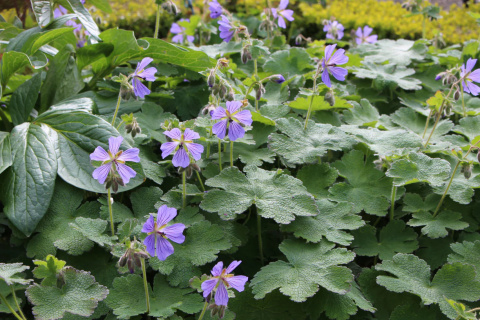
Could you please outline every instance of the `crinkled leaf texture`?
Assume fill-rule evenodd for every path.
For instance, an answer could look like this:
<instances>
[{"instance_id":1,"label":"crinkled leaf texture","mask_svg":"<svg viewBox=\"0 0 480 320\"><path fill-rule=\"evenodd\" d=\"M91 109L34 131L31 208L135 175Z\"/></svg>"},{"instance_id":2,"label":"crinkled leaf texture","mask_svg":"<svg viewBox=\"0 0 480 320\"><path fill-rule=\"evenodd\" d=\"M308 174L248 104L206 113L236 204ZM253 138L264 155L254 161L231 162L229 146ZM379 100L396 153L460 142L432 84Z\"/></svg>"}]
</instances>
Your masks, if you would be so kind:
<instances>
[{"instance_id":1,"label":"crinkled leaf texture","mask_svg":"<svg viewBox=\"0 0 480 320\"><path fill-rule=\"evenodd\" d=\"M310 120L305 131L304 127L304 123L294 118L282 119L277 120L277 127L282 134L275 133L269 136L269 148L273 151L286 159L289 163L296 164L311 163L316 161L321 157L329 150L339 151L348 149L355 143L354 139L345 134L342 130L329 124L318 124Z\"/></svg>"},{"instance_id":2,"label":"crinkled leaf texture","mask_svg":"<svg viewBox=\"0 0 480 320\"><path fill-rule=\"evenodd\" d=\"M408 77L416 73L414 69L398 66L393 64L379 65L369 62L364 62L362 67L357 67L354 73L358 78L363 79L367 78L376 80L378 89L382 89L390 87L399 87L405 90L421 90L421 81L411 77Z\"/></svg>"},{"instance_id":3,"label":"crinkled leaf texture","mask_svg":"<svg viewBox=\"0 0 480 320\"><path fill-rule=\"evenodd\" d=\"M254 203L259 215L265 218L272 218L278 223L287 224L294 220L296 216L313 216L317 215L318 211L314 198L306 189L303 185L301 181L287 174L284 174L280 171L268 171L253 166L249 166L244 169L246 176L236 167L232 167L225 169L218 175L206 181L206 185L224 190L211 190L205 195L200 207L209 212L218 212L223 219L233 219L236 215L241 213L248 209Z\"/></svg>"},{"instance_id":4,"label":"crinkled leaf texture","mask_svg":"<svg viewBox=\"0 0 480 320\"><path fill-rule=\"evenodd\" d=\"M414 255L398 253L390 260L384 261L382 264L376 265L376 269L390 273L392 276L381 275L377 277L377 283L391 291L396 292L408 292L416 295L420 297L425 305L429 305L433 303L438 304L443 313L451 319L456 319L456 313L445 299L449 299L474 302L480 299L480 283L476 278L475 268L469 264L458 263L446 264L437 272L431 281L431 270L427 263Z\"/></svg>"},{"instance_id":5,"label":"crinkled leaf texture","mask_svg":"<svg viewBox=\"0 0 480 320\"><path fill-rule=\"evenodd\" d=\"M475 242L465 241L461 243L454 243L450 245L451 248L454 253L451 253L448 257L448 262L452 263L456 262L460 262L469 264L475 266L477 276L477 280L480 280L480 240L476 240Z\"/></svg>"},{"instance_id":6,"label":"crinkled leaf texture","mask_svg":"<svg viewBox=\"0 0 480 320\"><path fill-rule=\"evenodd\" d=\"M100 301L104 300L107 296L109 291L106 287L98 284L93 276L88 272L77 270L71 267L67 267L62 270L61 276L63 283L61 287L53 286L45 286L36 284L32 285L27 289L26 294L29 301L34 305L33 310L36 319L42 320L47 319L51 320L63 318L66 313L69 313L86 317L92 314Z\"/></svg>"},{"instance_id":7,"label":"crinkled leaf texture","mask_svg":"<svg viewBox=\"0 0 480 320\"><path fill-rule=\"evenodd\" d=\"M448 235L447 229L456 230L462 230L468 227L469 224L460 220L462 217L461 213L455 212L448 210L441 211L438 215L434 217L431 213L422 210L417 212L412 215L412 219L408 221L408 225L416 227L423 226L421 230L422 234L424 234L433 239L445 237Z\"/></svg>"},{"instance_id":8,"label":"crinkled leaf texture","mask_svg":"<svg viewBox=\"0 0 480 320\"><path fill-rule=\"evenodd\" d=\"M11 263L7 264L3 263L0 263L0 280L3 280L7 285L18 284L27 284L31 282L31 280L25 279L16 275L16 274L24 272L24 271L29 269L31 267L26 266L21 263Z\"/></svg>"},{"instance_id":9,"label":"crinkled leaf texture","mask_svg":"<svg viewBox=\"0 0 480 320\"><path fill-rule=\"evenodd\" d=\"M280 251L285 255L288 261L279 261L273 262L261 269L254 277L251 282L256 299L264 298L269 293L278 288L279 288L281 293L290 297L290 299L296 302L302 302L313 295L318 291L320 286L332 292L341 294L345 294L350 290L354 276L349 268L340 265L346 264L353 260L356 255L352 252L342 248L334 248L334 244L324 240L318 243L306 243L300 240L284 240L279 247Z\"/></svg>"},{"instance_id":10,"label":"crinkled leaf texture","mask_svg":"<svg viewBox=\"0 0 480 320\"><path fill-rule=\"evenodd\" d=\"M66 262L58 259L52 255L48 255L45 261L41 260L34 260L34 264L38 266L33 270L34 277L38 279L42 279L42 285L47 286L52 286L56 284L57 280L57 276L65 266Z\"/></svg>"}]
</instances>

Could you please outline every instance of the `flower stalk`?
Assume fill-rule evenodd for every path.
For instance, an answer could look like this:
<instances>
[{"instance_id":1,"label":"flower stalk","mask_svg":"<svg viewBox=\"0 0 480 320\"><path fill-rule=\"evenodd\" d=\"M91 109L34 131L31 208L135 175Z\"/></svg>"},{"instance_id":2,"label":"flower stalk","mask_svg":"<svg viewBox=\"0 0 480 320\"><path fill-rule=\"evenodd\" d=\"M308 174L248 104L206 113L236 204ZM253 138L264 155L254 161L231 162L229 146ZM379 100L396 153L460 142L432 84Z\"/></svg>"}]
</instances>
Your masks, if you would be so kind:
<instances>
[{"instance_id":1,"label":"flower stalk","mask_svg":"<svg viewBox=\"0 0 480 320\"><path fill-rule=\"evenodd\" d=\"M201 313L198 319L198 320L202 320L204 316L208 306L208 301L205 301L205 303Z\"/></svg>"},{"instance_id":2,"label":"flower stalk","mask_svg":"<svg viewBox=\"0 0 480 320\"><path fill-rule=\"evenodd\" d=\"M145 293L146 299L147 314L149 313L150 309L150 304L148 287L146 271L145 263L145 259L143 258L140 259L141 263L142 270L143 276L143 280Z\"/></svg>"},{"instance_id":3,"label":"flower stalk","mask_svg":"<svg viewBox=\"0 0 480 320\"><path fill-rule=\"evenodd\" d=\"M230 166L233 167L233 141L230 141Z\"/></svg>"},{"instance_id":4,"label":"flower stalk","mask_svg":"<svg viewBox=\"0 0 480 320\"><path fill-rule=\"evenodd\" d=\"M15 311L2 294L0 292L0 298L5 306L7 306L7 307L10 311L17 319L21 320L25 320L27 319L23 318L16 312Z\"/></svg>"},{"instance_id":5,"label":"flower stalk","mask_svg":"<svg viewBox=\"0 0 480 320\"><path fill-rule=\"evenodd\" d=\"M183 171L182 174L182 208L185 208L186 206L186 175L186 171Z\"/></svg>"},{"instance_id":6,"label":"flower stalk","mask_svg":"<svg viewBox=\"0 0 480 320\"><path fill-rule=\"evenodd\" d=\"M157 5L156 21L155 25L154 38L157 39L158 39L159 32L160 20L161 6L159 5Z\"/></svg>"},{"instance_id":7,"label":"flower stalk","mask_svg":"<svg viewBox=\"0 0 480 320\"><path fill-rule=\"evenodd\" d=\"M121 99L121 92L119 92L119 93L116 106L112 121L111 125L114 126L115 124L115 122L118 112L122 97Z\"/></svg>"},{"instance_id":8,"label":"flower stalk","mask_svg":"<svg viewBox=\"0 0 480 320\"><path fill-rule=\"evenodd\" d=\"M114 225L113 214L112 203L111 192L111 188L108 188L107 191L107 199L109 214L111 231L111 235L114 236L115 234Z\"/></svg>"}]
</instances>

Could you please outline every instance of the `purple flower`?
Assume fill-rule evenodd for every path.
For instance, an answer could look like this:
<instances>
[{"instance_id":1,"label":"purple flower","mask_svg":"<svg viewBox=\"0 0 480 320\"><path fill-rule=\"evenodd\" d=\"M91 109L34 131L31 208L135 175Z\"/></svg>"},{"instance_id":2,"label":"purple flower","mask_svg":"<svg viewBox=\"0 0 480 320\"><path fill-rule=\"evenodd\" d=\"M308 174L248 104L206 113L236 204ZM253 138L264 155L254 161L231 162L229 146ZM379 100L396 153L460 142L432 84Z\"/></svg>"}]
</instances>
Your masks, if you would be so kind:
<instances>
[{"instance_id":1,"label":"purple flower","mask_svg":"<svg viewBox=\"0 0 480 320\"><path fill-rule=\"evenodd\" d=\"M184 42L184 37L186 36L187 41L191 43L193 43L194 39L194 36L188 35L185 34L186 28L181 26L180 25L176 23L172 23L172 25L169 31L173 34L177 34L172 38L172 42L183 44ZM177 22L181 22L185 21L189 22L189 19L181 19Z\"/></svg>"},{"instance_id":2,"label":"purple flower","mask_svg":"<svg viewBox=\"0 0 480 320\"><path fill-rule=\"evenodd\" d=\"M226 110L222 107L217 107L211 114L213 120L222 120L214 124L212 128L212 132L217 135L218 138L223 139L225 136L228 127L228 136L231 141L234 141L241 138L245 135L245 130L242 125L252 125L252 116L250 110L244 110L240 111L241 105L242 107L242 102L238 101L226 101Z\"/></svg>"},{"instance_id":3,"label":"purple flower","mask_svg":"<svg viewBox=\"0 0 480 320\"><path fill-rule=\"evenodd\" d=\"M461 68L460 76L462 80L463 90L466 92L476 96L480 93L480 87L473 83L473 81L480 83L480 68L472 72L472 68L473 69L478 59L469 58L466 64L462 65Z\"/></svg>"},{"instance_id":4,"label":"purple flower","mask_svg":"<svg viewBox=\"0 0 480 320\"><path fill-rule=\"evenodd\" d=\"M92 175L94 179L97 179L100 184L104 184L110 172L114 173L116 169L122 179L124 184L128 183L130 179L136 176L136 172L124 163L127 161L140 162L139 153L139 148L131 148L125 151L119 150L119 148L124 138L120 136L118 137L109 137L109 152L106 151L99 145L90 156L90 159L94 161L102 161L102 165L93 171ZM115 163L115 166L111 165Z\"/></svg>"},{"instance_id":5,"label":"purple flower","mask_svg":"<svg viewBox=\"0 0 480 320\"><path fill-rule=\"evenodd\" d=\"M349 73L345 68L337 67L337 65L341 65L347 63L349 59L345 54L345 49L339 49L334 53L335 48L336 44L326 46L325 51L325 56L322 60L322 65L323 69L322 76L322 80L327 87L331 88L331 83L329 73L331 73L336 79L340 81L345 81L345 76Z\"/></svg>"},{"instance_id":6,"label":"purple flower","mask_svg":"<svg viewBox=\"0 0 480 320\"><path fill-rule=\"evenodd\" d=\"M244 276L235 276L231 273L242 261L233 261L227 268L223 268L223 262L218 262L213 268L211 272L213 276L211 279L207 280L202 283L201 287L203 291L203 297L206 298L216 287L215 300L215 304L221 306L219 305L227 306L229 299L227 289L231 287L235 289L241 293L244 289L245 284L248 280L248 277Z\"/></svg>"},{"instance_id":7,"label":"purple flower","mask_svg":"<svg viewBox=\"0 0 480 320\"><path fill-rule=\"evenodd\" d=\"M334 39L341 40L343 37L344 33L344 29L343 25L336 21L329 21L331 20L327 21L326 22L323 29L324 32L327 32L326 37L326 38L334 40Z\"/></svg>"},{"instance_id":8,"label":"purple flower","mask_svg":"<svg viewBox=\"0 0 480 320\"><path fill-rule=\"evenodd\" d=\"M181 244L185 241L185 237L183 233L185 225L181 223L178 223L167 226L167 223L171 221L177 214L177 210L174 208L170 208L163 204L158 210L156 222L152 213L143 226L141 231L148 234L148 235L143 242L145 244L147 251L152 257L156 255L158 259L163 261L169 256L174 253L174 249L172 245L168 240Z\"/></svg>"},{"instance_id":9,"label":"purple flower","mask_svg":"<svg viewBox=\"0 0 480 320\"><path fill-rule=\"evenodd\" d=\"M275 75L270 76L270 80L279 84L283 83L285 81L285 77L284 79L283 75L279 74L275 74Z\"/></svg>"},{"instance_id":10,"label":"purple flower","mask_svg":"<svg viewBox=\"0 0 480 320\"><path fill-rule=\"evenodd\" d=\"M219 4L217 0L215 0L210 2L209 3L210 17L213 19L220 17L223 11L223 7Z\"/></svg>"},{"instance_id":11,"label":"purple flower","mask_svg":"<svg viewBox=\"0 0 480 320\"><path fill-rule=\"evenodd\" d=\"M359 45L364 43L368 43L372 44L376 42L377 42L378 36L376 35L370 35L373 30L373 29L368 26L364 26L363 31L360 26L356 32L356 43Z\"/></svg>"},{"instance_id":12,"label":"purple flower","mask_svg":"<svg viewBox=\"0 0 480 320\"><path fill-rule=\"evenodd\" d=\"M236 29L233 25L231 21L224 15L221 15L221 20L218 21L220 33L220 37L226 42L228 43L233 37L235 33Z\"/></svg>"},{"instance_id":13,"label":"purple flower","mask_svg":"<svg viewBox=\"0 0 480 320\"><path fill-rule=\"evenodd\" d=\"M201 157L201 155L204 150L204 148L201 144L193 143L193 139L199 139L200 135L192 130L188 128L182 133L180 129L176 128L169 131L165 131L164 134L173 140L170 142L163 143L160 148L162 152L162 158L165 158L173 152L175 152L173 157L172 162L175 167L181 167L185 168L189 166L190 162L190 158L189 153L197 162Z\"/></svg>"},{"instance_id":14,"label":"purple flower","mask_svg":"<svg viewBox=\"0 0 480 320\"><path fill-rule=\"evenodd\" d=\"M144 68L154 60L151 58L147 57L142 59L142 60L137 66L135 72L131 75L132 79L132 85L134 90L134 94L138 97L143 98L147 95L152 92L144 85L142 83L140 79L144 79L148 81L155 81L155 74L158 70L156 68L152 67L146 69Z\"/></svg>"},{"instance_id":15,"label":"purple flower","mask_svg":"<svg viewBox=\"0 0 480 320\"><path fill-rule=\"evenodd\" d=\"M278 8L272 8L272 13L275 19L278 18L278 26L285 29L286 27L286 23L284 19L284 18L291 22L292 21L294 20L293 15L294 11L286 8L289 4L289 0L281 0L280 4L279 4Z\"/></svg>"}]
</instances>

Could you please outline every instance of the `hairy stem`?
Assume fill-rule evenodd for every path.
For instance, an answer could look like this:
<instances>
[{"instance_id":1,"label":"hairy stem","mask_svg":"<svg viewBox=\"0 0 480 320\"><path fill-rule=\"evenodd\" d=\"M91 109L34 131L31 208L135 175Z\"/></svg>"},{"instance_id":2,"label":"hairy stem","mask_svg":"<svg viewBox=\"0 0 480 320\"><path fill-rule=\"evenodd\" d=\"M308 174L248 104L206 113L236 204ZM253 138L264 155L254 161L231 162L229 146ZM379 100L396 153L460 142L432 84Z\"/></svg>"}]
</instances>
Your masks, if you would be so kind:
<instances>
[{"instance_id":1,"label":"hairy stem","mask_svg":"<svg viewBox=\"0 0 480 320\"><path fill-rule=\"evenodd\" d=\"M466 111L464 99L464 94L463 85L460 81L461 95L462 105L463 115L465 118L466 116Z\"/></svg>"},{"instance_id":2,"label":"hairy stem","mask_svg":"<svg viewBox=\"0 0 480 320\"><path fill-rule=\"evenodd\" d=\"M203 192L205 192L205 188L201 177L198 171L195 170L197 177L201 186Z\"/></svg>"},{"instance_id":3,"label":"hairy stem","mask_svg":"<svg viewBox=\"0 0 480 320\"><path fill-rule=\"evenodd\" d=\"M259 252L260 256L261 264L264 265L263 244L262 242L261 223L261 217L258 213L258 210L257 213L257 230L258 238Z\"/></svg>"},{"instance_id":4,"label":"hairy stem","mask_svg":"<svg viewBox=\"0 0 480 320\"><path fill-rule=\"evenodd\" d=\"M220 138L218 141L218 154L219 168L221 172L222 170L222 160L221 156L222 150L222 144Z\"/></svg>"},{"instance_id":5,"label":"hairy stem","mask_svg":"<svg viewBox=\"0 0 480 320\"><path fill-rule=\"evenodd\" d=\"M434 125L430 134L424 146L426 148L428 145L431 138L432 137L435 130L441 117L441 114L443 111L444 102L443 102L437 115L435 121Z\"/></svg>"},{"instance_id":6,"label":"hairy stem","mask_svg":"<svg viewBox=\"0 0 480 320\"><path fill-rule=\"evenodd\" d=\"M162 6L158 5L157 6L156 22L155 25L154 38L157 39L158 39L159 30L160 22L160 17L161 7Z\"/></svg>"},{"instance_id":7,"label":"hairy stem","mask_svg":"<svg viewBox=\"0 0 480 320\"><path fill-rule=\"evenodd\" d=\"M230 141L230 166L233 167L233 141Z\"/></svg>"},{"instance_id":8,"label":"hairy stem","mask_svg":"<svg viewBox=\"0 0 480 320\"><path fill-rule=\"evenodd\" d=\"M111 198L111 190L110 187L107 191L107 200L109 212L110 221L111 231L112 236L116 235L115 234L113 216L113 212Z\"/></svg>"},{"instance_id":9,"label":"hairy stem","mask_svg":"<svg viewBox=\"0 0 480 320\"><path fill-rule=\"evenodd\" d=\"M186 171L183 171L182 174L182 208L185 208L186 206Z\"/></svg>"},{"instance_id":10,"label":"hairy stem","mask_svg":"<svg viewBox=\"0 0 480 320\"><path fill-rule=\"evenodd\" d=\"M424 130L422 137L423 140L425 137L426 131L427 133L428 125L430 120L432 115L433 115L433 110L431 110L427 118Z\"/></svg>"},{"instance_id":11,"label":"hairy stem","mask_svg":"<svg viewBox=\"0 0 480 320\"><path fill-rule=\"evenodd\" d=\"M150 305L148 288L146 270L145 263L145 259L141 258L141 264L143 276L144 290L145 290L146 302L147 311L146 313L148 314L150 310Z\"/></svg>"},{"instance_id":12,"label":"hairy stem","mask_svg":"<svg viewBox=\"0 0 480 320\"><path fill-rule=\"evenodd\" d=\"M117 115L121 101L121 94L120 91L118 97L115 111L113 117L111 125L114 126Z\"/></svg>"},{"instance_id":13,"label":"hairy stem","mask_svg":"<svg viewBox=\"0 0 480 320\"><path fill-rule=\"evenodd\" d=\"M316 82L317 78L315 76L313 79L313 93L310 99L309 107L308 108L307 115L305 121L304 130L306 130L309 119L311 115L314 96L316 93Z\"/></svg>"},{"instance_id":14,"label":"hairy stem","mask_svg":"<svg viewBox=\"0 0 480 320\"><path fill-rule=\"evenodd\" d=\"M454 169L451 177L448 184L446 189L441 198L437 206L433 215L434 218L438 213L441 206L448 192L455 175L456 172L461 162L462 161L458 161Z\"/></svg>"},{"instance_id":15,"label":"hairy stem","mask_svg":"<svg viewBox=\"0 0 480 320\"><path fill-rule=\"evenodd\" d=\"M198 320L202 320L204 316L208 306L208 302L206 300L205 303L201 313L198 319Z\"/></svg>"},{"instance_id":16,"label":"hairy stem","mask_svg":"<svg viewBox=\"0 0 480 320\"><path fill-rule=\"evenodd\" d=\"M12 295L16 306L21 316L24 320L27 320L21 309L19 304L17 300L17 298L15 292L14 285L13 285L9 288L11 288Z\"/></svg>"},{"instance_id":17,"label":"hairy stem","mask_svg":"<svg viewBox=\"0 0 480 320\"><path fill-rule=\"evenodd\" d=\"M20 320L25 320L16 312L15 311L2 294L0 292L0 298L4 304L16 318Z\"/></svg>"},{"instance_id":18,"label":"hairy stem","mask_svg":"<svg viewBox=\"0 0 480 320\"><path fill-rule=\"evenodd\" d=\"M396 196L397 186L393 185L392 187L391 198L390 218L390 221L393 221L394 219L394 208L395 200Z\"/></svg>"}]
</instances>

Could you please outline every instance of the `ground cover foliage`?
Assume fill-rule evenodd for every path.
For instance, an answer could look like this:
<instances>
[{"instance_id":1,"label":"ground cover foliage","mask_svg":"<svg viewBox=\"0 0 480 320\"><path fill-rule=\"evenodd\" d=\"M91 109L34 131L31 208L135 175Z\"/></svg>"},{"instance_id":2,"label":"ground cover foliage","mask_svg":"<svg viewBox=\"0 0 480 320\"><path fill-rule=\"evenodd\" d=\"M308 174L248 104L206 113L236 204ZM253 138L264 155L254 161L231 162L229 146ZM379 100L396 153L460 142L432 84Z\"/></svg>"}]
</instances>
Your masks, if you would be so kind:
<instances>
[{"instance_id":1,"label":"ground cover foliage","mask_svg":"<svg viewBox=\"0 0 480 320\"><path fill-rule=\"evenodd\" d=\"M331 20L325 23L330 40L298 38L296 47L279 31L293 18L284 0L262 15L243 18L225 11L215 2L205 6L205 14L175 23L176 45L153 36L137 39L132 31L117 29L100 30L80 0L36 1L32 1L38 26L24 31L19 25L1 21L0 134L0 314L17 319L384 319L477 319L476 311L480 306L480 218L478 209L480 122L480 100L474 82L479 80L473 60L480 56L480 41L472 40L441 49L432 40L394 40L369 38L365 28L358 41L339 40L340 29ZM175 11L171 2L163 2L163 10ZM91 4L106 9L105 1L95 0ZM66 12L53 15L60 4ZM425 9L424 16L435 14Z\"/></svg>"}]
</instances>

